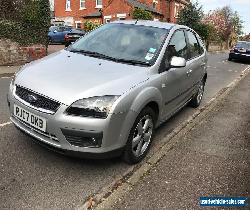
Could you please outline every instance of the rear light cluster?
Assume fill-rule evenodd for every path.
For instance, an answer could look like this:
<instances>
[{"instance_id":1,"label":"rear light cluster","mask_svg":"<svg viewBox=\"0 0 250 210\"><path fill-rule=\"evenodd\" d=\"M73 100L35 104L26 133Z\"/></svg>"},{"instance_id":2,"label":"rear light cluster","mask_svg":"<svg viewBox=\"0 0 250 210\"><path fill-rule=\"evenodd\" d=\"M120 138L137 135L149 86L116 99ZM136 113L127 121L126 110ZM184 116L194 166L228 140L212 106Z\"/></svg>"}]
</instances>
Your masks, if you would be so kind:
<instances>
[{"instance_id":1,"label":"rear light cluster","mask_svg":"<svg viewBox=\"0 0 250 210\"><path fill-rule=\"evenodd\" d=\"M66 39L64 40L66 40L70 37L66 34L64 38Z\"/></svg>"}]
</instances>

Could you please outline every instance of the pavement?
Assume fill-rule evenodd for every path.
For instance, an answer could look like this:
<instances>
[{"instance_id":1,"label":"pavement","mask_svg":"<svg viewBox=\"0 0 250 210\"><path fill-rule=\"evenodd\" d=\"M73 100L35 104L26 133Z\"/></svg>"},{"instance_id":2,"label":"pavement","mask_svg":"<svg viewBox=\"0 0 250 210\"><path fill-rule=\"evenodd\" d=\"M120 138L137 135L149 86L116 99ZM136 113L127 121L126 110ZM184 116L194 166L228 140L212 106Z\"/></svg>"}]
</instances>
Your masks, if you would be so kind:
<instances>
[{"instance_id":1,"label":"pavement","mask_svg":"<svg viewBox=\"0 0 250 210\"><path fill-rule=\"evenodd\" d=\"M245 196L250 198L250 91L250 74L239 83L239 84L223 101L216 105L213 110L176 145L141 179L133 185L125 185L124 189L120 191L116 197L108 198L95 209L109 209L118 210L123 209L140 210L149 209L147 210L164 209L176 210L187 209L205 209L199 206L199 198L202 196L233 196L231 197ZM241 209L249 209L249 207L241 207ZM237 208L226 208L229 209L239 209Z\"/></svg>"},{"instance_id":2,"label":"pavement","mask_svg":"<svg viewBox=\"0 0 250 210\"><path fill-rule=\"evenodd\" d=\"M13 125L9 123L9 116L8 107L6 101L6 95L11 77L2 77L0 72L0 175L1 179L0 184L0 209L68 209L73 209L82 205L89 196L99 192L108 185L116 180L129 170L131 170L131 166L124 164L119 158L108 160L96 160L76 159L63 156L50 151L33 142L31 138L17 131ZM228 55L223 53L209 55L208 80L203 101L201 107L205 105L220 91L231 83L235 78L239 77L242 73L249 65L244 63L228 62L227 59ZM149 156L157 152L157 147L161 144L164 137L172 133L172 131L196 112L196 109L186 107L167 122L157 129L156 133Z\"/></svg>"}]
</instances>

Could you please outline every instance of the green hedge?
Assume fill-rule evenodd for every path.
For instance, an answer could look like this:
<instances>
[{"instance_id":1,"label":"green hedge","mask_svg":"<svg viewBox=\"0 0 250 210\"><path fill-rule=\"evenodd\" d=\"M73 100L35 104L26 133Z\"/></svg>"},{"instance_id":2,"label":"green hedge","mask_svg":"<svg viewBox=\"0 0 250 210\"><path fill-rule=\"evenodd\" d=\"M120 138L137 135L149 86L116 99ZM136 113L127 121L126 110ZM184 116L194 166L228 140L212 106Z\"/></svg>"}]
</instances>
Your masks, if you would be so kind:
<instances>
[{"instance_id":1,"label":"green hedge","mask_svg":"<svg viewBox=\"0 0 250 210\"><path fill-rule=\"evenodd\" d=\"M138 8L135 8L133 11L132 17L134 18L132 19L145 20L153 20L153 16L151 12Z\"/></svg>"},{"instance_id":2,"label":"green hedge","mask_svg":"<svg viewBox=\"0 0 250 210\"><path fill-rule=\"evenodd\" d=\"M100 26L100 24L98 23L93 22L89 20L85 22L84 23L84 30L88 32L91 31Z\"/></svg>"},{"instance_id":3,"label":"green hedge","mask_svg":"<svg viewBox=\"0 0 250 210\"><path fill-rule=\"evenodd\" d=\"M7 38L17 42L22 45L41 44L48 45L48 40L47 35L50 24L50 7L49 0L35 0L37 1L29 0L24 0L23 4L18 10L16 16L20 17L18 21L13 16L7 17L9 18L4 18L0 15L0 38Z\"/></svg>"}]
</instances>

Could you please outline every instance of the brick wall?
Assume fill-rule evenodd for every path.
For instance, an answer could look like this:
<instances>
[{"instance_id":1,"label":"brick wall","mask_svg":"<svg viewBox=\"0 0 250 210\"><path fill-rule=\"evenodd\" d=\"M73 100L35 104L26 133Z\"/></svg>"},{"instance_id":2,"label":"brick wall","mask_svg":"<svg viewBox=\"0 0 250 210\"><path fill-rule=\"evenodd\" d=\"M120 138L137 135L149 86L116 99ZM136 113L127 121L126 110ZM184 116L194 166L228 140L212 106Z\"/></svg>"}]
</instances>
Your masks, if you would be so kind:
<instances>
[{"instance_id":1,"label":"brick wall","mask_svg":"<svg viewBox=\"0 0 250 210\"><path fill-rule=\"evenodd\" d=\"M60 20L64 20L68 24L68 20L70 20L70 24L75 27L75 21L81 21L82 23L86 20L83 19L84 16L97 12L99 10L96 6L96 0L85 0L86 9L80 9L80 0L71 0L71 11L66 11L66 0L55 0L55 15L56 19ZM103 16L111 16L111 20L117 20L117 14L126 14L126 19L131 19L131 15L133 7L124 0L103 0ZM191 0L157 0L156 8L158 12L163 13L163 20L169 22L176 22L177 20L175 16L176 4L183 6ZM154 1L154 0L137 0L143 3L152 6ZM160 18L159 16L155 18Z\"/></svg>"},{"instance_id":2,"label":"brick wall","mask_svg":"<svg viewBox=\"0 0 250 210\"><path fill-rule=\"evenodd\" d=\"M103 13L103 16L111 16L111 21L116 20L117 20L117 14L126 14L126 19L132 19L131 15L133 9L130 4L129 4L124 0L114 0L108 5L109 4L104 5L105 9Z\"/></svg>"},{"instance_id":3,"label":"brick wall","mask_svg":"<svg viewBox=\"0 0 250 210\"><path fill-rule=\"evenodd\" d=\"M37 45L27 46L25 47L21 46L17 43L7 39L0 39L0 65L18 65L33 61L34 60L44 57L47 53L46 51L46 47L42 45Z\"/></svg>"}]
</instances>

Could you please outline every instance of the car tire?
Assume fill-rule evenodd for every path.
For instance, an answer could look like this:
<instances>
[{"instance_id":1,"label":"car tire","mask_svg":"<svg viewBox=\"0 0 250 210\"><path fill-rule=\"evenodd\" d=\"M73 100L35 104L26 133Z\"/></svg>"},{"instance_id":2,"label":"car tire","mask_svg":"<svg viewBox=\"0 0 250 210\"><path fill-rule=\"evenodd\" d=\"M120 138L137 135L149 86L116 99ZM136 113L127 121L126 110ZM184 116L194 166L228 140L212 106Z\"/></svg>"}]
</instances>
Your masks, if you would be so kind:
<instances>
[{"instance_id":1,"label":"car tire","mask_svg":"<svg viewBox=\"0 0 250 210\"><path fill-rule=\"evenodd\" d=\"M137 117L130 131L129 137L122 156L124 161L129 164L135 164L139 162L143 159L144 159L148 152L149 151L152 140L152 138L154 134L155 123L156 119L156 115L154 111L149 107L145 107L140 113Z\"/></svg>"},{"instance_id":2,"label":"car tire","mask_svg":"<svg viewBox=\"0 0 250 210\"><path fill-rule=\"evenodd\" d=\"M51 44L52 44L52 38L50 37L48 37L48 43Z\"/></svg>"},{"instance_id":3,"label":"car tire","mask_svg":"<svg viewBox=\"0 0 250 210\"><path fill-rule=\"evenodd\" d=\"M190 106L194 108L200 107L198 106L200 105L204 94L205 80L203 80L199 83L199 87L197 93L194 95L189 103L189 107Z\"/></svg>"},{"instance_id":4,"label":"car tire","mask_svg":"<svg viewBox=\"0 0 250 210\"><path fill-rule=\"evenodd\" d=\"M232 61L232 59L229 55L228 61Z\"/></svg>"}]
</instances>

